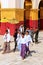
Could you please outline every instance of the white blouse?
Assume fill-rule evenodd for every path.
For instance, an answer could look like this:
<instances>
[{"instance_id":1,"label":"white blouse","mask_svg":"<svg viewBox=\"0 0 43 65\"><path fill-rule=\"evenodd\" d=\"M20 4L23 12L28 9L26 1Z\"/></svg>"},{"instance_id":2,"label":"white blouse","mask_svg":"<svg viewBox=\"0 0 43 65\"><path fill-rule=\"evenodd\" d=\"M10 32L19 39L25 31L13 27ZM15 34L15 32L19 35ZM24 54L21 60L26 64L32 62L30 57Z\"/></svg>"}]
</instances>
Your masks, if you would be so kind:
<instances>
[{"instance_id":1,"label":"white blouse","mask_svg":"<svg viewBox=\"0 0 43 65\"><path fill-rule=\"evenodd\" d=\"M6 34L3 36L4 42L9 42L10 40L10 34L8 34L10 33Z\"/></svg>"}]
</instances>

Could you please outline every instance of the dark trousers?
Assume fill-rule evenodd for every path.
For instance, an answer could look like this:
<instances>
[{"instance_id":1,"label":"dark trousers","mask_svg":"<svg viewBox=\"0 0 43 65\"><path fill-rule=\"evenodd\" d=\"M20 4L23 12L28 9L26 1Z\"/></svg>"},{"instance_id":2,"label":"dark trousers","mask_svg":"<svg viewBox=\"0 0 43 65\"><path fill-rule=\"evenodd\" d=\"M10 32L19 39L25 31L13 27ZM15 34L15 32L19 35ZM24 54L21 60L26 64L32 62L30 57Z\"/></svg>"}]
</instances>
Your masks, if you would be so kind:
<instances>
[{"instance_id":1,"label":"dark trousers","mask_svg":"<svg viewBox=\"0 0 43 65\"><path fill-rule=\"evenodd\" d=\"M35 34L35 42L38 42L38 37L39 31L37 30Z\"/></svg>"},{"instance_id":2,"label":"dark trousers","mask_svg":"<svg viewBox=\"0 0 43 65\"><path fill-rule=\"evenodd\" d=\"M32 41L33 43L34 41L34 37L33 39L34 35L35 34L31 35Z\"/></svg>"},{"instance_id":3,"label":"dark trousers","mask_svg":"<svg viewBox=\"0 0 43 65\"><path fill-rule=\"evenodd\" d=\"M14 51L16 50L17 44L16 39L13 41L15 42Z\"/></svg>"}]
</instances>

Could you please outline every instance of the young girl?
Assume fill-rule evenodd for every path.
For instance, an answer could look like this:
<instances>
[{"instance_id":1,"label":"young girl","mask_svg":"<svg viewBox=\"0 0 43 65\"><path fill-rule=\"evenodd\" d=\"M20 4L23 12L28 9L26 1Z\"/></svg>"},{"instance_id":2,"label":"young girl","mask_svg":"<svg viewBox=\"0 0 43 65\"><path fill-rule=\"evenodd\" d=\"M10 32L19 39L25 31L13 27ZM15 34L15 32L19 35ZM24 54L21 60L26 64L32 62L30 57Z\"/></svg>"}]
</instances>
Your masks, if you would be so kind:
<instances>
[{"instance_id":1,"label":"young girl","mask_svg":"<svg viewBox=\"0 0 43 65\"><path fill-rule=\"evenodd\" d=\"M5 32L3 39L4 39L4 44L3 53L11 51L10 50L10 33L9 35L8 30L6 30L6 34Z\"/></svg>"},{"instance_id":2,"label":"young girl","mask_svg":"<svg viewBox=\"0 0 43 65\"><path fill-rule=\"evenodd\" d=\"M32 40L31 36L30 36L28 31L26 31L25 37L26 41L26 45L27 49L26 47L26 53L30 54L28 53L30 53L29 46L29 45L32 41Z\"/></svg>"},{"instance_id":3,"label":"young girl","mask_svg":"<svg viewBox=\"0 0 43 65\"><path fill-rule=\"evenodd\" d=\"M22 37L20 38L18 43L21 44L21 54L20 54L23 60L25 58L26 52L26 44L24 36L24 33L21 34Z\"/></svg>"}]
</instances>

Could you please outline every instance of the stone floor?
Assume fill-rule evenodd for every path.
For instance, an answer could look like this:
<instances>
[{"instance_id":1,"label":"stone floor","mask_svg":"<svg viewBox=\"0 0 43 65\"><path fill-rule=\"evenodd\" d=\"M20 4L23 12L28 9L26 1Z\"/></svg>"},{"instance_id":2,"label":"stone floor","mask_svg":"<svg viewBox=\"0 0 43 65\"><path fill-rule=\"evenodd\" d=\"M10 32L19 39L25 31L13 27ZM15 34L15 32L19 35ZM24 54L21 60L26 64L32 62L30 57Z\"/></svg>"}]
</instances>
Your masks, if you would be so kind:
<instances>
[{"instance_id":1,"label":"stone floor","mask_svg":"<svg viewBox=\"0 0 43 65\"><path fill-rule=\"evenodd\" d=\"M39 42L41 43L37 44L33 43L33 47L30 43L30 48L31 54L24 60L23 61L21 57L20 56L20 52L19 51L13 52L12 50L14 47L14 42L13 42L9 45L11 45L11 52L10 53L2 54L3 42L4 44L3 40L3 36L0 35L0 65L43 65L43 32L42 30L39 34ZM11 37L12 42L13 41L13 37Z\"/></svg>"}]
</instances>

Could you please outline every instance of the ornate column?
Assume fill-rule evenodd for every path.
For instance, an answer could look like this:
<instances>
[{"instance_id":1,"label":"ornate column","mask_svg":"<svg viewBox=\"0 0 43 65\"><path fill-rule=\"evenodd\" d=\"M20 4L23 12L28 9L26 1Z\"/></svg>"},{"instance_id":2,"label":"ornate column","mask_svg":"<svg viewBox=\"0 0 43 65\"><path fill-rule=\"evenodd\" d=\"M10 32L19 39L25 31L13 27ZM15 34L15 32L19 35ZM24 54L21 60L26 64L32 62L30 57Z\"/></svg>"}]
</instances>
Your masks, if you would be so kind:
<instances>
[{"instance_id":1,"label":"ornate column","mask_svg":"<svg viewBox=\"0 0 43 65\"><path fill-rule=\"evenodd\" d=\"M38 11L40 10L36 9L31 9L30 12L30 24L29 22L30 28L32 27L34 29L38 28Z\"/></svg>"}]
</instances>

